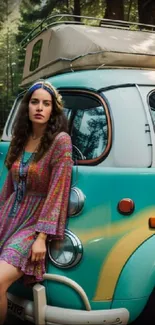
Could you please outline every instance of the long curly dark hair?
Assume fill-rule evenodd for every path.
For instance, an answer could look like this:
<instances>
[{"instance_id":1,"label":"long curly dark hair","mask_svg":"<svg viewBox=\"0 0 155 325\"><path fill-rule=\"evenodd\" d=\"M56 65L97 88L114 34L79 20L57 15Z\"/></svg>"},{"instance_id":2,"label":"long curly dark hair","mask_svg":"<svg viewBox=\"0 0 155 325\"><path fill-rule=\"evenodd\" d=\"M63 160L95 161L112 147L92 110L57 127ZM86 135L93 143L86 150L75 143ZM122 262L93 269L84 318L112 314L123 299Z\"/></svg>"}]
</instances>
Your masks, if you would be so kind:
<instances>
[{"instance_id":1,"label":"long curly dark hair","mask_svg":"<svg viewBox=\"0 0 155 325\"><path fill-rule=\"evenodd\" d=\"M36 83L31 86L24 96L21 102L18 112L17 116L13 125L12 134L12 140L10 146L5 162L6 168L10 169L15 160L16 160L24 149L29 137L32 133L32 124L29 118L28 110L29 102L34 91L30 91L34 85L38 84ZM35 156L34 160L39 161L46 151L47 152L57 134L63 131L68 133L68 128L67 119L63 111L63 105L61 96L58 92L52 85L45 81L42 81L43 86L45 86L44 89L50 88L53 95L51 93L52 99L52 114L48 122L44 133L42 137ZM37 82L40 83L40 81Z\"/></svg>"}]
</instances>

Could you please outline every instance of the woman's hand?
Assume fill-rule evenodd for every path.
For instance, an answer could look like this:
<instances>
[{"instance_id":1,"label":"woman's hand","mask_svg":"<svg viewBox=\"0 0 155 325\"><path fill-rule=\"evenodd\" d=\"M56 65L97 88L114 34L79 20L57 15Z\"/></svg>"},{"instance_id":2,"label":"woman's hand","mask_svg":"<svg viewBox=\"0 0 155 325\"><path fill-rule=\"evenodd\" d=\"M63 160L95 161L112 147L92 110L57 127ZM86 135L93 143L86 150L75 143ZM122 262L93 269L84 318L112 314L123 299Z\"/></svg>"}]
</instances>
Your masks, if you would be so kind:
<instances>
[{"instance_id":1,"label":"woman's hand","mask_svg":"<svg viewBox=\"0 0 155 325\"><path fill-rule=\"evenodd\" d=\"M45 259L46 251L46 236L42 236L40 235L39 237L39 234L37 238L34 242L31 249L31 260L32 262L37 261L44 259Z\"/></svg>"}]
</instances>

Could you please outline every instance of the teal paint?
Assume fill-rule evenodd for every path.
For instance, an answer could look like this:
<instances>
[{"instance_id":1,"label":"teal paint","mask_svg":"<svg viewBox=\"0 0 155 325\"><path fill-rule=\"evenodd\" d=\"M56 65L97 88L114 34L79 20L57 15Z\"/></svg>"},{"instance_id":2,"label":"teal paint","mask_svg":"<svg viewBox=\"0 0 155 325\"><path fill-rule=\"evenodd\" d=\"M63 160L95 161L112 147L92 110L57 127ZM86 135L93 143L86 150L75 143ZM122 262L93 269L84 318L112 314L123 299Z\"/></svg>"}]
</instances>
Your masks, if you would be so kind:
<instances>
[{"instance_id":1,"label":"teal paint","mask_svg":"<svg viewBox=\"0 0 155 325\"><path fill-rule=\"evenodd\" d=\"M63 88L64 87L82 88L91 90L92 89L96 90L101 88L106 87L113 85L126 83L146 84L155 85L154 78L152 78L152 74L148 71L144 70L124 69L103 69L101 70L89 70L70 72L47 78L47 80L51 82L55 87L59 88L59 87Z\"/></svg>"},{"instance_id":2,"label":"teal paint","mask_svg":"<svg viewBox=\"0 0 155 325\"><path fill-rule=\"evenodd\" d=\"M145 296L148 297L151 293L155 285L155 253L153 248L155 245L155 236L153 235L150 239L146 240L133 254L127 262L123 269L118 281L114 296L114 299L118 300L125 299L137 299L141 298Z\"/></svg>"},{"instance_id":3,"label":"teal paint","mask_svg":"<svg viewBox=\"0 0 155 325\"><path fill-rule=\"evenodd\" d=\"M147 303L148 299L148 297L144 297L140 299L124 300L114 300L112 304L112 308L126 308L129 312L129 319L128 324L132 323L139 315L144 308ZM148 325L149 323L149 314L148 316Z\"/></svg>"}]
</instances>

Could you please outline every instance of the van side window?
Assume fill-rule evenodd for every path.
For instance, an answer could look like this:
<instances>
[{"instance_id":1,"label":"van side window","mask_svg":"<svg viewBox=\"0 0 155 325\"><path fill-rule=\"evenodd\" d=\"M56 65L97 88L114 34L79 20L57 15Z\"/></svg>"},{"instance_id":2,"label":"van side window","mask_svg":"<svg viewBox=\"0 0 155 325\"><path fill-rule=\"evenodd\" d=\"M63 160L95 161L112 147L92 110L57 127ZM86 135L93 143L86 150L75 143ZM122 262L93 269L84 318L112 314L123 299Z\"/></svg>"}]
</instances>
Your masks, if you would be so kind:
<instances>
[{"instance_id":1,"label":"van side window","mask_svg":"<svg viewBox=\"0 0 155 325\"><path fill-rule=\"evenodd\" d=\"M32 56L30 66L30 71L33 71L39 66L40 58L41 51L43 40L41 39L39 40L34 44L32 52Z\"/></svg>"},{"instance_id":2,"label":"van side window","mask_svg":"<svg viewBox=\"0 0 155 325\"><path fill-rule=\"evenodd\" d=\"M12 136L12 129L16 116L18 112L19 107L23 96L24 92L20 94L16 99L10 112L6 123L3 131L3 140L6 141L10 141Z\"/></svg>"},{"instance_id":3,"label":"van side window","mask_svg":"<svg viewBox=\"0 0 155 325\"><path fill-rule=\"evenodd\" d=\"M103 157L109 143L109 132L107 116L102 102L101 102L97 96L90 95L87 93L81 93L79 94L75 93L69 94L62 93L65 108L67 107L70 112L69 116L70 126L70 134L72 139L73 147L73 159L82 161L87 163L87 164L96 162L97 163L99 159Z\"/></svg>"},{"instance_id":4,"label":"van side window","mask_svg":"<svg viewBox=\"0 0 155 325\"><path fill-rule=\"evenodd\" d=\"M149 105L150 107L150 111L154 127L155 129L155 90L153 90L148 96Z\"/></svg>"}]
</instances>

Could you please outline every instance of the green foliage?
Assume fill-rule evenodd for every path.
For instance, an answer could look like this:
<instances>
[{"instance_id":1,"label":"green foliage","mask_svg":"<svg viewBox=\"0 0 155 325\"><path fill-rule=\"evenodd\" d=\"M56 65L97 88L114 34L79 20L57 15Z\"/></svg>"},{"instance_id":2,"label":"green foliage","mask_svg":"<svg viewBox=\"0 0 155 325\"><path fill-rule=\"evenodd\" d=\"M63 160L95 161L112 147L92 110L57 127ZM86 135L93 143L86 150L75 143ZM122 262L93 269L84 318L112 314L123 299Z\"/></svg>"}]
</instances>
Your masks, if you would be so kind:
<instances>
[{"instance_id":1,"label":"green foliage","mask_svg":"<svg viewBox=\"0 0 155 325\"><path fill-rule=\"evenodd\" d=\"M105 5L105 1L101 0L95 1L91 0L87 0L89 1L86 1L86 3L82 3L81 8L81 14L87 16L92 16L98 18L103 18L105 13L106 6ZM96 23L95 19L94 21L90 21L90 25L91 23L92 25Z\"/></svg>"},{"instance_id":2,"label":"green foliage","mask_svg":"<svg viewBox=\"0 0 155 325\"><path fill-rule=\"evenodd\" d=\"M138 5L137 0L124 0L124 17L126 21L137 22L139 21L138 12Z\"/></svg>"},{"instance_id":3,"label":"green foliage","mask_svg":"<svg viewBox=\"0 0 155 325\"><path fill-rule=\"evenodd\" d=\"M5 18L4 12L6 11L6 3L3 2L5 1L0 0L0 28L2 28L2 22L4 22Z\"/></svg>"}]
</instances>

